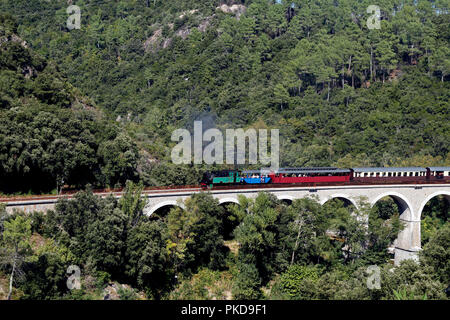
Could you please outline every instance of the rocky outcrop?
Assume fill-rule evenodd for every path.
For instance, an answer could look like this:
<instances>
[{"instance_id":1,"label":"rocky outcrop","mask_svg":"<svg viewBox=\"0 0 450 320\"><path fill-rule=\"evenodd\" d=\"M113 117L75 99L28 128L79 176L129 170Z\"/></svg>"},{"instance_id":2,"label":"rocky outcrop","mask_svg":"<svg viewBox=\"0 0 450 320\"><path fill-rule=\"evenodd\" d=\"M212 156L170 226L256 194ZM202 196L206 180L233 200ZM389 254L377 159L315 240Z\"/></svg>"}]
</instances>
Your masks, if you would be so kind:
<instances>
[{"instance_id":1,"label":"rocky outcrop","mask_svg":"<svg viewBox=\"0 0 450 320\"><path fill-rule=\"evenodd\" d=\"M143 44L145 52L155 52L162 48L164 49L170 46L173 41L173 38L164 38L162 35L162 27L159 27ZM202 33L206 32L212 21L215 15L211 15L201 20L199 24L196 28ZM187 39L192 32L192 29L185 26L175 31L175 36L180 37L183 39ZM171 23L167 25L172 31L175 24ZM193 14L197 12L197 10L191 10L186 14ZM184 18L185 14L184 12L179 18Z\"/></svg>"},{"instance_id":2,"label":"rocky outcrop","mask_svg":"<svg viewBox=\"0 0 450 320\"><path fill-rule=\"evenodd\" d=\"M247 8L243 5L238 5L236 4L229 6L225 4L222 5L216 8L217 10L221 10L222 12L227 13L235 14L236 18L239 20L241 15L245 13Z\"/></svg>"},{"instance_id":3,"label":"rocky outcrop","mask_svg":"<svg viewBox=\"0 0 450 320\"><path fill-rule=\"evenodd\" d=\"M160 28L155 31L151 37L147 39L144 43L144 47L145 51L154 51L159 45L159 41L162 34L162 29Z\"/></svg>"},{"instance_id":4,"label":"rocky outcrop","mask_svg":"<svg viewBox=\"0 0 450 320\"><path fill-rule=\"evenodd\" d=\"M143 45L146 52L155 52L162 48L164 49L170 46L172 42L172 38L163 38L162 33L163 28L160 25L154 32L151 37L146 40ZM234 14L237 20L245 13L247 9L245 5L236 4L230 5L224 4L216 8L216 9L228 14ZM199 18L200 22L196 28L202 33L206 32L212 21L216 15L212 15L205 18ZM192 29L185 26L175 31L175 36L181 37L183 39L187 39L192 32ZM198 14L198 10L189 10L181 13L178 17L180 20L188 15L193 15ZM172 31L175 24L171 23L167 25Z\"/></svg>"},{"instance_id":5,"label":"rocky outcrop","mask_svg":"<svg viewBox=\"0 0 450 320\"><path fill-rule=\"evenodd\" d=\"M123 297L120 296L120 290L124 290L130 292L132 292L134 296L133 299L138 300L143 300L146 298L144 294L140 292L136 292L131 286L124 284L114 283L110 283L104 288L103 293L103 300L121 300Z\"/></svg>"},{"instance_id":6,"label":"rocky outcrop","mask_svg":"<svg viewBox=\"0 0 450 320\"><path fill-rule=\"evenodd\" d=\"M16 35L15 34L11 34L11 35L0 37L0 45L6 42L16 42L21 44L24 48L28 48L28 46L27 42Z\"/></svg>"}]
</instances>

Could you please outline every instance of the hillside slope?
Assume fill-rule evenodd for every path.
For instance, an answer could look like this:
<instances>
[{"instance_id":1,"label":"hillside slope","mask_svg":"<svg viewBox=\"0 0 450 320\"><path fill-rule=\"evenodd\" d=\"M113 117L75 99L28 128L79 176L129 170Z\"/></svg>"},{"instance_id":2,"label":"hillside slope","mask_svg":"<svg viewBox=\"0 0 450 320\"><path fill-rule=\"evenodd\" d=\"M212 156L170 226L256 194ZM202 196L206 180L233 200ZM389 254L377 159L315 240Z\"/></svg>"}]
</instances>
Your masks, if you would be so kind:
<instances>
[{"instance_id":1,"label":"hillside slope","mask_svg":"<svg viewBox=\"0 0 450 320\"><path fill-rule=\"evenodd\" d=\"M128 137L113 123L107 120L99 109L61 76L55 63L46 60L29 48L28 43L16 35L17 28L13 20L6 16L0 16L0 192L48 192L54 189L58 190L65 184L82 186L88 183L102 186L107 183L113 185L135 177L135 169L138 152L136 147Z\"/></svg>"},{"instance_id":2,"label":"hillside slope","mask_svg":"<svg viewBox=\"0 0 450 320\"><path fill-rule=\"evenodd\" d=\"M14 16L19 23L18 34L43 56L57 64L68 81L94 100L108 116L125 124L134 140L148 155L146 159L170 160L170 135L175 128L191 128L195 119L207 120L207 126L229 127L279 128L282 137L280 158L283 166L431 165L450 164L449 86L450 62L449 39L449 14L445 2L389 0L380 4L382 13L381 29L369 30L366 25L368 1L324 0L311 2L297 1L121 1L105 2L101 1L77 2L82 12L81 30L69 30L66 25L66 1L10 0L2 2L0 8ZM150 169L143 169L147 184L178 183L170 179L162 180L152 164ZM191 173L189 168L177 169L167 162L158 171ZM196 178L189 179L185 182L195 182Z\"/></svg>"}]
</instances>

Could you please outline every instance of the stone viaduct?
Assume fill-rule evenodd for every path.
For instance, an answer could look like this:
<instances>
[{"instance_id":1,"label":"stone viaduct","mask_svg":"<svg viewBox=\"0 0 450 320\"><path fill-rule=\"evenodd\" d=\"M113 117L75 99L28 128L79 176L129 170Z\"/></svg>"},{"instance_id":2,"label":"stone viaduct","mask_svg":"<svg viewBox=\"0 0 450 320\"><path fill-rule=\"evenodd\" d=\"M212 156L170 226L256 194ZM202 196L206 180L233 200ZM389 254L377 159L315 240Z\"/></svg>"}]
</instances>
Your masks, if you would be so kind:
<instances>
[{"instance_id":1,"label":"stone viaduct","mask_svg":"<svg viewBox=\"0 0 450 320\"><path fill-rule=\"evenodd\" d=\"M264 191L272 193L280 200L291 201L305 197L316 196L322 204L334 198L339 198L358 207L359 200L363 198L372 206L385 197L391 197L397 204L401 215L400 219L405 223L405 229L399 233L398 237L394 244L395 250L395 263L397 264L404 259L417 258L417 254L421 247L421 218L424 207L432 198L442 195L450 201L450 184L409 184L405 185L356 185L316 187L303 187L293 186L266 188L214 189L210 191L221 204L232 203L239 204L238 198L239 194L249 198L255 198L259 192ZM171 206L177 206L184 207L183 202L194 193L202 192L197 188L190 189L176 189L147 191L143 194L148 200L144 212L149 215L164 207ZM38 210L45 211L54 207L58 197L52 197L42 200L38 198L29 200L7 202L7 211L10 212L15 209L23 210L27 212ZM120 198L120 193L115 195Z\"/></svg>"}]
</instances>

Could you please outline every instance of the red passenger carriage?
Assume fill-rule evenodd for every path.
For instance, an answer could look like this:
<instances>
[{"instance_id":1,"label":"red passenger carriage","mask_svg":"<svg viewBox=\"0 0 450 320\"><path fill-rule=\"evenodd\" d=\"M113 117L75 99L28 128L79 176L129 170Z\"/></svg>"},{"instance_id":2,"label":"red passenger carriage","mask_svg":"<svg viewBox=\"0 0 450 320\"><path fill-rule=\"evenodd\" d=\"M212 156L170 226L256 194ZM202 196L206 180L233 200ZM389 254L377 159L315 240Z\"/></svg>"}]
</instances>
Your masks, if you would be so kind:
<instances>
[{"instance_id":1,"label":"red passenger carriage","mask_svg":"<svg viewBox=\"0 0 450 320\"><path fill-rule=\"evenodd\" d=\"M321 168L282 168L276 171L269 174L272 183L277 184L285 184L308 183L335 182L346 182L350 181L351 175L351 170L347 169L342 169L330 167L325 167Z\"/></svg>"}]
</instances>

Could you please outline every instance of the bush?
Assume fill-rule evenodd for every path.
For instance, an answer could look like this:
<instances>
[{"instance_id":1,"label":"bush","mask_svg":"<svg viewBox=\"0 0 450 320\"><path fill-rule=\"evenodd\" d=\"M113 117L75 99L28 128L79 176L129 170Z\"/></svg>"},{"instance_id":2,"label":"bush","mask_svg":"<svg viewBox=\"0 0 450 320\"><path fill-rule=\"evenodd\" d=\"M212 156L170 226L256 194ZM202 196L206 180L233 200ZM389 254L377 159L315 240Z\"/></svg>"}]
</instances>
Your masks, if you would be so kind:
<instances>
[{"instance_id":1,"label":"bush","mask_svg":"<svg viewBox=\"0 0 450 320\"><path fill-rule=\"evenodd\" d=\"M280 298L299 300L306 300L313 299L315 294L315 286L320 276L320 272L318 268L314 266L291 265L285 273L282 274L278 282L274 287L274 295Z\"/></svg>"}]
</instances>

